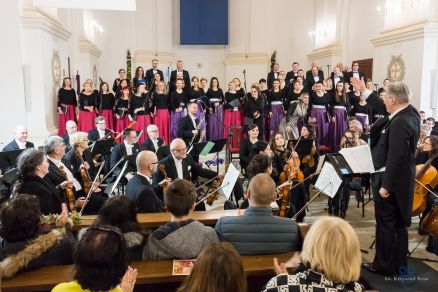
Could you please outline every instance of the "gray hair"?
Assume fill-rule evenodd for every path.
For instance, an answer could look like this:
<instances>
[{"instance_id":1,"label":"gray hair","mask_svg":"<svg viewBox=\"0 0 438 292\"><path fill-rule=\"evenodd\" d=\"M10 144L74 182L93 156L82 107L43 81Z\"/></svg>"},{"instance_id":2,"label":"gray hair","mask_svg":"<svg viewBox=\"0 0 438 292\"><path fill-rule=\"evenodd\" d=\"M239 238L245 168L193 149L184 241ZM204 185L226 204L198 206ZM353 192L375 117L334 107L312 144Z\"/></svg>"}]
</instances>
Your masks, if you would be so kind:
<instances>
[{"instance_id":1,"label":"gray hair","mask_svg":"<svg viewBox=\"0 0 438 292\"><path fill-rule=\"evenodd\" d=\"M49 155L54 152L59 143L63 142L63 139L59 136L50 136L45 140L44 147L44 152L48 155Z\"/></svg>"},{"instance_id":2,"label":"gray hair","mask_svg":"<svg viewBox=\"0 0 438 292\"><path fill-rule=\"evenodd\" d=\"M399 104L404 104L409 103L411 96L409 89L405 83L401 82L395 82L390 84L389 83L386 94L389 97L393 97L396 99Z\"/></svg>"}]
</instances>

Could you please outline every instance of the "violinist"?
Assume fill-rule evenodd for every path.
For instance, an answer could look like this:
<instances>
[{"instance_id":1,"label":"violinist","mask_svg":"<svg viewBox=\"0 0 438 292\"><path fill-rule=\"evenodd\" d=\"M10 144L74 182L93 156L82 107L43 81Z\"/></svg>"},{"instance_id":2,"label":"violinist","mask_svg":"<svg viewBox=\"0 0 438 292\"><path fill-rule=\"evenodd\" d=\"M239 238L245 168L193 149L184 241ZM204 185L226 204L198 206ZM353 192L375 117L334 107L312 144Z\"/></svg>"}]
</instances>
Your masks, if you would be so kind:
<instances>
[{"instance_id":1,"label":"violinist","mask_svg":"<svg viewBox=\"0 0 438 292\"><path fill-rule=\"evenodd\" d=\"M436 156L438 153L438 136L432 135L425 138L423 143L419 147L416 157L416 165L428 163L429 159L433 159L430 165L434 167L436 171L438 168L438 157ZM422 227L421 223L426 215L431 211L432 206L437 204L438 202L437 198L429 193L428 192L426 199L426 208L422 215L420 220L420 224L419 233L424 235L425 233ZM434 238L433 236L429 235L428 242L426 249L428 251L434 253L438 256L438 239ZM438 187L435 187L432 191L437 192Z\"/></svg>"},{"instance_id":2,"label":"violinist","mask_svg":"<svg viewBox=\"0 0 438 292\"><path fill-rule=\"evenodd\" d=\"M343 180L342 186L337 193L333 198L329 198L329 214L333 214L342 218L345 218L349 203L350 193L352 190L357 192L356 197L361 190L361 178L347 178ZM357 132L351 130L347 130L341 139L340 148L349 148L358 146L362 145L366 145L366 142L359 138L359 136Z\"/></svg>"},{"instance_id":3,"label":"violinist","mask_svg":"<svg viewBox=\"0 0 438 292\"><path fill-rule=\"evenodd\" d=\"M88 139L93 142L94 142L103 138L111 133L111 130L107 129L107 122L104 116L98 116L95 120L96 129L90 130L88 133Z\"/></svg>"},{"instance_id":4,"label":"violinist","mask_svg":"<svg viewBox=\"0 0 438 292\"><path fill-rule=\"evenodd\" d=\"M49 167L49 173L44 177L54 185L61 185L64 181L68 181L68 185L63 189L60 190L64 197L71 212L77 208L81 208L85 201L85 197L81 196L75 193L82 191L82 186L74 176L72 171L61 161L65 154L66 146L61 137L57 136L50 136L45 140L44 149L48 159ZM67 188L71 188L71 194L67 192ZM70 197L72 193L73 197Z\"/></svg>"},{"instance_id":5,"label":"violinist","mask_svg":"<svg viewBox=\"0 0 438 292\"><path fill-rule=\"evenodd\" d=\"M301 162L300 168L303 173L305 179L316 172L317 167L319 160L319 144L315 134L313 126L309 124L305 124L301 129L301 135L302 139L313 139L313 144L310 153L299 153L299 155ZM306 193L306 197L308 201L310 197L310 189L311 179L305 181L304 186Z\"/></svg>"},{"instance_id":6,"label":"violinist","mask_svg":"<svg viewBox=\"0 0 438 292\"><path fill-rule=\"evenodd\" d=\"M92 187L93 180L98 170L95 168L92 155L88 145L88 134L84 132L77 132L72 135L71 146L72 144L72 149L67 152L63 158L62 161L65 165L72 173L75 178L80 184L82 190L76 191L76 199L81 198L82 202L85 197L87 197L89 191ZM83 212L83 214L96 214L107 199L107 195L99 188L93 188L94 192L89 198L86 209ZM82 207L79 204L78 207Z\"/></svg>"}]
</instances>

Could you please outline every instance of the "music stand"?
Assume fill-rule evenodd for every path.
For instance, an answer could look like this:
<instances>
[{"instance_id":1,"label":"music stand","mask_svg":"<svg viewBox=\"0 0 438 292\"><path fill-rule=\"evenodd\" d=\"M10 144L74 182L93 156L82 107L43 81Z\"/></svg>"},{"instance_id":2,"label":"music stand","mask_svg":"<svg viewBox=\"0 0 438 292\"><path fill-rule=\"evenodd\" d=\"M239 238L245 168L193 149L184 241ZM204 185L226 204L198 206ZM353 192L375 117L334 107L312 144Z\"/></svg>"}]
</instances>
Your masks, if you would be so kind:
<instances>
[{"instance_id":1,"label":"music stand","mask_svg":"<svg viewBox=\"0 0 438 292\"><path fill-rule=\"evenodd\" d=\"M170 151L170 146L168 145L162 145L164 146L160 146L157 150L156 153L158 160L162 160L163 159L172 153Z\"/></svg>"},{"instance_id":2,"label":"music stand","mask_svg":"<svg viewBox=\"0 0 438 292\"><path fill-rule=\"evenodd\" d=\"M103 156L106 156L111 154L111 148L113 147L114 143L114 139L108 138L110 139L107 139L95 141L93 147L91 148L91 152L93 156L100 154Z\"/></svg>"},{"instance_id":3,"label":"music stand","mask_svg":"<svg viewBox=\"0 0 438 292\"><path fill-rule=\"evenodd\" d=\"M16 150L0 152L0 169L5 170L12 168L16 166L18 156L26 149L18 149L20 150Z\"/></svg>"},{"instance_id":4,"label":"music stand","mask_svg":"<svg viewBox=\"0 0 438 292\"><path fill-rule=\"evenodd\" d=\"M126 157L126 161L128 161L127 170L127 172L135 172L137 171L136 160L138 153L134 153L136 154L129 155Z\"/></svg>"},{"instance_id":5,"label":"music stand","mask_svg":"<svg viewBox=\"0 0 438 292\"><path fill-rule=\"evenodd\" d=\"M228 138L224 138L226 139L222 139L210 141L213 142L215 144L209 152L209 154L212 153L216 153L216 159L219 159L219 153L223 150L224 146L228 143ZM219 163L217 163L217 171L219 174Z\"/></svg>"},{"instance_id":6,"label":"music stand","mask_svg":"<svg viewBox=\"0 0 438 292\"><path fill-rule=\"evenodd\" d=\"M208 143L209 142L199 142L201 143L196 143L192 145L192 150L191 148L190 154L193 156L199 156L204 148Z\"/></svg>"}]
</instances>

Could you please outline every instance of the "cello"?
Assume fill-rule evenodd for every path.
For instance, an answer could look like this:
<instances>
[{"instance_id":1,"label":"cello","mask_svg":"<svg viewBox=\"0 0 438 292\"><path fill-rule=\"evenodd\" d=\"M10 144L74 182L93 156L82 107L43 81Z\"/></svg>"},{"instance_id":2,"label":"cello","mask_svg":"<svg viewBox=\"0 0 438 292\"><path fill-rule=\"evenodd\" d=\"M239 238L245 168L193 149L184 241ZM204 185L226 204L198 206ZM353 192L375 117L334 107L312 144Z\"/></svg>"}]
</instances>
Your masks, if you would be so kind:
<instances>
[{"instance_id":1,"label":"cello","mask_svg":"<svg viewBox=\"0 0 438 292\"><path fill-rule=\"evenodd\" d=\"M438 180L437 171L435 167L431 165L431 164L436 157L438 157L438 154L436 154L429 158L425 164L420 164L416 166L416 172L414 193L413 197L412 216L416 216L422 214L426 208L427 202L427 195L429 191L426 186L430 185L433 190L438 184Z\"/></svg>"}]
</instances>

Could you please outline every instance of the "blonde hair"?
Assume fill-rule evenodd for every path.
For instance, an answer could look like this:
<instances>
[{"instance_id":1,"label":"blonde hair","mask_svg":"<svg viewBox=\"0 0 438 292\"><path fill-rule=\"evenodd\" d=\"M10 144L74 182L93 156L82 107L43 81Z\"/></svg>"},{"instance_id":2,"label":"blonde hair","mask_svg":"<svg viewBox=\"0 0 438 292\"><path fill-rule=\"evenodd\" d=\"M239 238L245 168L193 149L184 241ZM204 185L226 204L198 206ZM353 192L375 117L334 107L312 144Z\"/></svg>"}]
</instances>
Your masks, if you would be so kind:
<instances>
[{"instance_id":1,"label":"blonde hair","mask_svg":"<svg viewBox=\"0 0 438 292\"><path fill-rule=\"evenodd\" d=\"M311 269L316 272L321 273L328 279L336 283L350 283L359 279L361 267L361 256L359 238L350 224L341 218L324 216L318 219L311 227L304 240L301 256L302 262Z\"/></svg>"},{"instance_id":2,"label":"blonde hair","mask_svg":"<svg viewBox=\"0 0 438 292\"><path fill-rule=\"evenodd\" d=\"M70 138L70 142L71 146L75 148L76 147L82 142L88 138L88 133L84 132L76 132L72 134Z\"/></svg>"}]
</instances>

